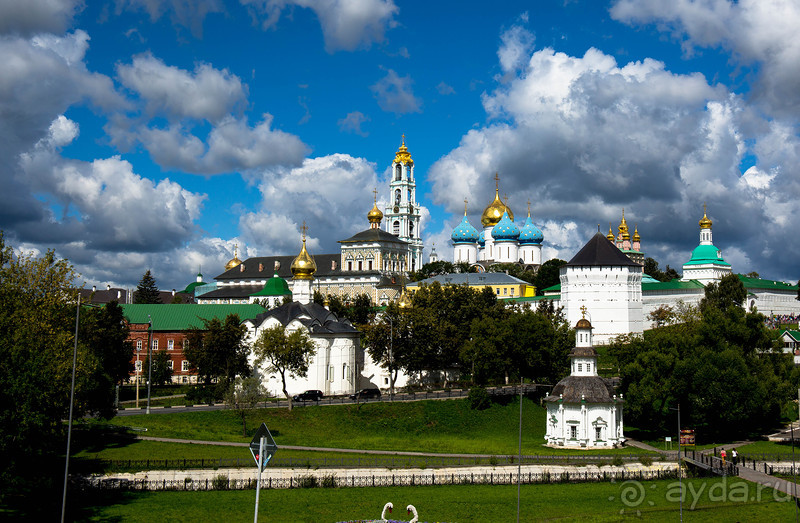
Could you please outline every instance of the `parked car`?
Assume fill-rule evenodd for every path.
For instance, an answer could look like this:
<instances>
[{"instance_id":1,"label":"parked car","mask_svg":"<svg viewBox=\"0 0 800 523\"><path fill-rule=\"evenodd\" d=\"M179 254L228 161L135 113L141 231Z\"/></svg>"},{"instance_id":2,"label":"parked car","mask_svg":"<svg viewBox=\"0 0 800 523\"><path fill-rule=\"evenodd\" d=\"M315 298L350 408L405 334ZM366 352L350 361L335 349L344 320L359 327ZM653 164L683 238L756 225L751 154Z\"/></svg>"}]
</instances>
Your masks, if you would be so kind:
<instances>
[{"instance_id":1,"label":"parked car","mask_svg":"<svg viewBox=\"0 0 800 523\"><path fill-rule=\"evenodd\" d=\"M351 395L350 394L350 399L356 400L371 399L369 398L379 399L381 396L381 391L377 388L365 388L367 389L362 389Z\"/></svg>"},{"instance_id":2,"label":"parked car","mask_svg":"<svg viewBox=\"0 0 800 523\"><path fill-rule=\"evenodd\" d=\"M303 392L292 397L292 400L296 402L307 401L318 401L322 399L323 395L322 391L318 390L307 390Z\"/></svg>"}]
</instances>

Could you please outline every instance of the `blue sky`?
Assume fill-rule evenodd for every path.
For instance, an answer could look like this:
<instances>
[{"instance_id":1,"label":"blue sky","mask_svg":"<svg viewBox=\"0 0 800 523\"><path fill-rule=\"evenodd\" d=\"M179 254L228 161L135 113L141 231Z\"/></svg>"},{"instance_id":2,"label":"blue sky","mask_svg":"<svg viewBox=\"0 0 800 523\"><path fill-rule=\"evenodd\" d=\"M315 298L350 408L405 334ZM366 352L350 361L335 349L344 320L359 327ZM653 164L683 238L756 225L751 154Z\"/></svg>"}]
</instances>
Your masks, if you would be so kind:
<instances>
[{"instance_id":1,"label":"blue sky","mask_svg":"<svg viewBox=\"0 0 800 523\"><path fill-rule=\"evenodd\" d=\"M379 201L388 199L387 171L403 136L415 161L419 200L424 207L423 241L445 258L453 257L448 235L462 217L465 197L473 225L493 196L495 171L519 221L530 199L534 221L544 232L544 257L570 259L600 226L618 225L623 207L629 225L637 225L647 254L678 269L696 245L704 201L714 222L714 241L737 272L796 282L798 278L800 192L798 126L800 87L800 45L794 36L800 24L800 7L790 1L718 0L667 2L653 0L500 2L367 0L120 0L109 2L0 0L0 132L1 175L5 189L0 195L0 227L14 248L36 253L52 249L73 263L87 285L132 287L149 268L162 288L183 288L201 268L207 282L220 272L238 244L241 257L297 253L301 224L307 222L311 254L338 251L337 241L365 228L375 186Z\"/></svg>"}]
</instances>

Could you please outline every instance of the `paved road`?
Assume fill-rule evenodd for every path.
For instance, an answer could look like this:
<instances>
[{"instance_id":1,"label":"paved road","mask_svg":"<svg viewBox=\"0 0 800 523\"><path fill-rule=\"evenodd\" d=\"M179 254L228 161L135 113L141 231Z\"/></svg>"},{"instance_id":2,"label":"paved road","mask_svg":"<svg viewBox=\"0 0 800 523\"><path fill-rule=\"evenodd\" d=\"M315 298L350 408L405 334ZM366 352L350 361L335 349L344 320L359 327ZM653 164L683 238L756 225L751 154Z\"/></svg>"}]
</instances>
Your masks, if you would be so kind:
<instances>
[{"instance_id":1,"label":"paved road","mask_svg":"<svg viewBox=\"0 0 800 523\"><path fill-rule=\"evenodd\" d=\"M461 399L468 396L469 391L464 389L445 390L405 393L395 393L393 399L388 393L377 399L362 400L357 402L346 396L325 398L319 401L293 402L294 407L335 405L382 402L404 402L434 400ZM217 403L212 405L176 406L167 408L151 406L151 414L166 414L170 413L218 410L226 408L224 403ZM503 387L491 387L486 389L490 395L518 395L520 391L520 386L505 386ZM138 409L128 408L118 411L117 416L127 416L143 414L145 409L143 406ZM283 400L272 402L265 402L262 408L288 408L288 401ZM527 384L522 387L523 393L534 392L539 387L551 387L548 385Z\"/></svg>"}]
</instances>

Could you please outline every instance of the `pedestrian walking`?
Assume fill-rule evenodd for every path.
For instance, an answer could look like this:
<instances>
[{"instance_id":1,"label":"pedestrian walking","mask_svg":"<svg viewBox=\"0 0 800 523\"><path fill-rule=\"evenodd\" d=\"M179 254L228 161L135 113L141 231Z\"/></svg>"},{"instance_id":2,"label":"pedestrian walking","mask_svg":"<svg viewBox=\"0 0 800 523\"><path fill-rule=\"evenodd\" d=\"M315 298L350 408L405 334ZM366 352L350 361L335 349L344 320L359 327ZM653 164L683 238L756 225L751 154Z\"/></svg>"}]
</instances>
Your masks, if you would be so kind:
<instances>
[{"instance_id":1,"label":"pedestrian walking","mask_svg":"<svg viewBox=\"0 0 800 523\"><path fill-rule=\"evenodd\" d=\"M720 453L723 465L725 465L726 455L727 457L726 450L723 448Z\"/></svg>"},{"instance_id":2,"label":"pedestrian walking","mask_svg":"<svg viewBox=\"0 0 800 523\"><path fill-rule=\"evenodd\" d=\"M735 448L731 451L732 459L734 465L738 465L738 454Z\"/></svg>"}]
</instances>

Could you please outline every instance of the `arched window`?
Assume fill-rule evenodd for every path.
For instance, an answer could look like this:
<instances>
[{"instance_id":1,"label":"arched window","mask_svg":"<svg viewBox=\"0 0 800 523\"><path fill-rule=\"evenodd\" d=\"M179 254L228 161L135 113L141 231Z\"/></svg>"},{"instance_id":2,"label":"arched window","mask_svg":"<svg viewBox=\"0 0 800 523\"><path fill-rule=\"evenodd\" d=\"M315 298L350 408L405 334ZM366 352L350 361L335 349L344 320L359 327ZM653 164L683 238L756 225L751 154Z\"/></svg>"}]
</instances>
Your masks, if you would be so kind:
<instances>
[{"instance_id":1,"label":"arched window","mask_svg":"<svg viewBox=\"0 0 800 523\"><path fill-rule=\"evenodd\" d=\"M395 181L400 181L401 179L402 168L401 164L397 164L395 170Z\"/></svg>"},{"instance_id":2,"label":"arched window","mask_svg":"<svg viewBox=\"0 0 800 523\"><path fill-rule=\"evenodd\" d=\"M414 236L414 228L413 223L409 223L409 237L413 238Z\"/></svg>"},{"instance_id":3,"label":"arched window","mask_svg":"<svg viewBox=\"0 0 800 523\"><path fill-rule=\"evenodd\" d=\"M396 189L395 194L395 204L398 205L399 205L401 197L401 193L400 189Z\"/></svg>"},{"instance_id":4,"label":"arched window","mask_svg":"<svg viewBox=\"0 0 800 523\"><path fill-rule=\"evenodd\" d=\"M393 234L397 236L399 236L400 232L400 224L399 220L395 220L393 223Z\"/></svg>"}]
</instances>

